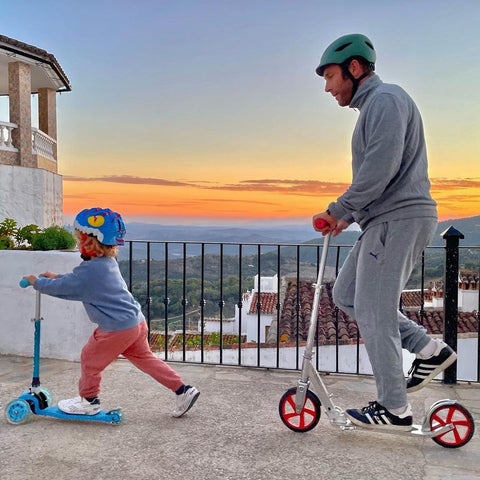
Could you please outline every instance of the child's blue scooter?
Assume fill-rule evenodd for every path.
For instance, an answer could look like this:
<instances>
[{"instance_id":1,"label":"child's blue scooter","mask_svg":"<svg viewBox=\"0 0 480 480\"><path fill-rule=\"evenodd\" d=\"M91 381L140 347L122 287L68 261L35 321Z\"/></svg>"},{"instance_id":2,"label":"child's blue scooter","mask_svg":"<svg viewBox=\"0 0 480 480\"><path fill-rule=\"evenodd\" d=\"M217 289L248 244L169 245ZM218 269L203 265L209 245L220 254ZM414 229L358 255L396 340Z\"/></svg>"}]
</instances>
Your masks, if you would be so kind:
<instances>
[{"instance_id":1,"label":"child's blue scooter","mask_svg":"<svg viewBox=\"0 0 480 480\"><path fill-rule=\"evenodd\" d=\"M62 411L56 406L52 406L52 397L47 389L41 387L39 375L40 365L40 346L41 322L43 319L40 315L41 293L36 291L36 305L35 318L32 319L35 325L34 342L33 375L31 387L25 392L17 398L8 403L5 409L6 418L9 423L17 425L25 423L30 420L32 415L57 418L67 420L88 421L118 424L122 421L123 416L120 408L108 411L104 410L100 410L97 414L93 415L68 414ZM20 287L25 288L31 284L25 279L20 280Z\"/></svg>"}]
</instances>

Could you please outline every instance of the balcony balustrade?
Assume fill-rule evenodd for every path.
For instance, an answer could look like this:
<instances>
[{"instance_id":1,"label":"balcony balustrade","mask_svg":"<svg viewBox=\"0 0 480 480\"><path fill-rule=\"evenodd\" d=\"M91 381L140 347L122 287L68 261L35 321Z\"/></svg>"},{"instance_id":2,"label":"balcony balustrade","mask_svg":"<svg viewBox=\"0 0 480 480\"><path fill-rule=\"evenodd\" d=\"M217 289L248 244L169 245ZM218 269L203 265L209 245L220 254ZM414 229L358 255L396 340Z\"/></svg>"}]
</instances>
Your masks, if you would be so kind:
<instances>
[{"instance_id":1,"label":"balcony balustrade","mask_svg":"<svg viewBox=\"0 0 480 480\"><path fill-rule=\"evenodd\" d=\"M18 150L14 146L12 140L12 130L17 128L17 124L1 121L0 122L0 150L11 151L15 152Z\"/></svg>"},{"instance_id":2,"label":"balcony balustrade","mask_svg":"<svg viewBox=\"0 0 480 480\"><path fill-rule=\"evenodd\" d=\"M56 162L56 155L55 150L56 144L56 140L40 130L38 128L32 127L32 154L41 156L49 160ZM18 128L17 124L1 121L0 122L0 151L18 152L18 150L13 143L12 134L14 129Z\"/></svg>"}]
</instances>

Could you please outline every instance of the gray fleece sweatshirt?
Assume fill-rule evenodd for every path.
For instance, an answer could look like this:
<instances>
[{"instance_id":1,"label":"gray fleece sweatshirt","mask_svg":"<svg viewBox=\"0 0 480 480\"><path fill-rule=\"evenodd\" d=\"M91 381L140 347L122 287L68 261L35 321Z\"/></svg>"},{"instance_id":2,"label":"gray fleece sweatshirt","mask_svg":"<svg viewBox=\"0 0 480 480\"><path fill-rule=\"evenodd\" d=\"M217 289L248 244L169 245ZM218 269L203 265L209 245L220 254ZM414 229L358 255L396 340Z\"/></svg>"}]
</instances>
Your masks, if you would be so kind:
<instances>
[{"instance_id":1,"label":"gray fleece sweatshirt","mask_svg":"<svg viewBox=\"0 0 480 480\"><path fill-rule=\"evenodd\" d=\"M424 217L436 217L436 202L431 198L425 141L421 116L414 102L405 91L396 85L383 83L376 74L365 80L360 86L350 104L350 108L357 108L361 111L352 136L352 183L346 192L327 207L335 218L343 218L350 223L356 221L363 230L372 225L391 220Z\"/></svg>"}]
</instances>

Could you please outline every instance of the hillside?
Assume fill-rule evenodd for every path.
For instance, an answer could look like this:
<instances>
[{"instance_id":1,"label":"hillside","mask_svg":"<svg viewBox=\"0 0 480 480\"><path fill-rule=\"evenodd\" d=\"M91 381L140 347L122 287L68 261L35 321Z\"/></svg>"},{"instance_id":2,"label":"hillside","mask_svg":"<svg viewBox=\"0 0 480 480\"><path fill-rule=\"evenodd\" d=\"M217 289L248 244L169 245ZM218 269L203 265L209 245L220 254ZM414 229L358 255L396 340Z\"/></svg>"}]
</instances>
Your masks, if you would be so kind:
<instances>
[{"instance_id":1,"label":"hillside","mask_svg":"<svg viewBox=\"0 0 480 480\"><path fill-rule=\"evenodd\" d=\"M445 246L445 241L440 234L444 233L451 225L463 234L465 238L461 240L460 245L469 246L476 246L480 247L480 216L446 220L438 223L437 230L431 242L431 246ZM358 237L360 233L359 231L344 231L339 236L332 238L331 245L351 245ZM318 238L313 238L306 243L318 243Z\"/></svg>"},{"instance_id":2,"label":"hillside","mask_svg":"<svg viewBox=\"0 0 480 480\"><path fill-rule=\"evenodd\" d=\"M127 223L127 235L126 240L133 240L181 242L187 241L191 242L254 243L271 243L276 244L281 243L323 243L320 235L315 233L309 222L301 225L270 225L261 226L257 225L247 226L209 226L167 225L144 223ZM472 246L480 246L480 216L455 219L439 222L437 230L431 245L442 246L444 242L440 235L451 226L463 233L465 237L461 244ZM352 245L359 235L359 230L347 230L337 237L332 239L332 244Z\"/></svg>"},{"instance_id":3,"label":"hillside","mask_svg":"<svg viewBox=\"0 0 480 480\"><path fill-rule=\"evenodd\" d=\"M451 226L452 226L462 233L465 237L460 243L461 246L480 246L480 216L454 219L439 222L436 235L432 242L432 245L444 245L444 241L441 237L441 234Z\"/></svg>"},{"instance_id":4,"label":"hillside","mask_svg":"<svg viewBox=\"0 0 480 480\"><path fill-rule=\"evenodd\" d=\"M220 254L220 248L218 243L223 243L223 254L237 256L239 249L237 244L242 243L242 255L255 255L258 250L256 244L262 244L262 255L272 251L276 248L268 245L310 244L319 245L323 244L323 237L315 232L307 222L303 225L239 226L230 227L224 226L202 226L168 225L141 223L127 223L127 235L126 240L133 240L133 259L141 259L146 257L146 247L144 241L170 242L168 246L168 258L182 258L184 254L183 242L193 242L185 247L185 253L189 257L200 255L202 251L201 242L207 243L204 247L204 254ZM452 225L466 237L460 242L460 246L480 246L480 216L476 216L439 222L436 232L430 246L444 247L445 241L440 235ZM350 246L354 244L360 234L358 230L350 229L331 239L331 246L342 245L339 256L340 264L344 260ZM162 261L165 257L165 243L151 244L150 254L151 258ZM479 251L466 252L466 248L462 253L461 260L462 264L470 264ZM284 246L282 250L282 256L294 258L297 252L296 247ZM313 250L301 259L307 262L315 262L315 254ZM120 249L119 260L127 260L129 253L128 249ZM443 257L439 252L434 255L435 271ZM217 243L211 246L208 243Z\"/></svg>"}]
</instances>

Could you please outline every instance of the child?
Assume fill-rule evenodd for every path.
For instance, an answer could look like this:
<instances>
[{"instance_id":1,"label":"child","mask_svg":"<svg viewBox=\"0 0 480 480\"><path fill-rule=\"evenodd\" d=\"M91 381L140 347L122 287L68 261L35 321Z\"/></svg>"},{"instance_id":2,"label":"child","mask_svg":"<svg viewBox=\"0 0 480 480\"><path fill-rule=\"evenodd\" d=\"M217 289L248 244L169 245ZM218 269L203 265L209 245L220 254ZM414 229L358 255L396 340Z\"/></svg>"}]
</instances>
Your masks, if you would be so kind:
<instances>
[{"instance_id":1,"label":"child","mask_svg":"<svg viewBox=\"0 0 480 480\"><path fill-rule=\"evenodd\" d=\"M58 403L59 409L66 413L92 415L98 413L100 409L99 396L102 371L121 354L141 370L151 376L160 383L176 393L176 403L173 412L173 417L180 417L192 407L200 394L196 388L185 384L177 373L166 363L154 356L147 341L147 325L140 306L128 290L117 263L117 246L124 244L125 227L120 215L108 209L92 208L81 211L76 217L74 223L74 233L83 262L73 269L71 273L60 275L49 272L42 273L39 278L33 275L25 276L35 290L62 299L82 301L90 320L98 325L83 349L81 355L81 376L79 382L79 397L63 400Z\"/></svg>"}]
</instances>

